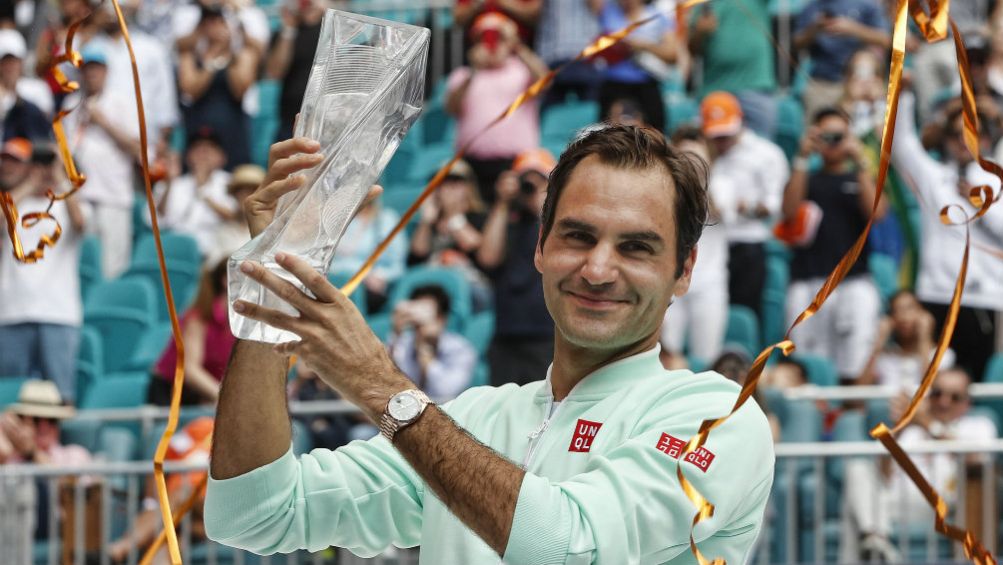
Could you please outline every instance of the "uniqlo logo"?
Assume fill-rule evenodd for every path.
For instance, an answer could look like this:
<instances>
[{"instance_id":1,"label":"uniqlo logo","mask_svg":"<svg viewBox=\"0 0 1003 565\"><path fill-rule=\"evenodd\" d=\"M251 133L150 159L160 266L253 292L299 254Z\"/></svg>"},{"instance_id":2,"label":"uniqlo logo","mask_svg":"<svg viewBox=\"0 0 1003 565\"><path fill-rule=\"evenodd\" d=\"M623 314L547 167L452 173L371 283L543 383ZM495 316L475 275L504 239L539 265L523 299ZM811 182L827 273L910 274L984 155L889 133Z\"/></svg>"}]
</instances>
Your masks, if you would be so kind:
<instances>
[{"instance_id":1,"label":"uniqlo logo","mask_svg":"<svg viewBox=\"0 0 1003 565\"><path fill-rule=\"evenodd\" d=\"M657 449L675 459L678 459L685 445L684 441L663 432L656 446Z\"/></svg>"},{"instance_id":2,"label":"uniqlo logo","mask_svg":"<svg viewBox=\"0 0 1003 565\"><path fill-rule=\"evenodd\" d=\"M577 422L575 429L569 448L568 452L589 452L593 441L603 423L579 419Z\"/></svg>"},{"instance_id":3,"label":"uniqlo logo","mask_svg":"<svg viewBox=\"0 0 1003 565\"><path fill-rule=\"evenodd\" d=\"M674 459L679 459L687 442L663 432L656 445L656 449L666 454ZM700 447L685 456L684 461L688 462L698 467L701 471L706 472L715 458L714 454L704 447Z\"/></svg>"}]
</instances>

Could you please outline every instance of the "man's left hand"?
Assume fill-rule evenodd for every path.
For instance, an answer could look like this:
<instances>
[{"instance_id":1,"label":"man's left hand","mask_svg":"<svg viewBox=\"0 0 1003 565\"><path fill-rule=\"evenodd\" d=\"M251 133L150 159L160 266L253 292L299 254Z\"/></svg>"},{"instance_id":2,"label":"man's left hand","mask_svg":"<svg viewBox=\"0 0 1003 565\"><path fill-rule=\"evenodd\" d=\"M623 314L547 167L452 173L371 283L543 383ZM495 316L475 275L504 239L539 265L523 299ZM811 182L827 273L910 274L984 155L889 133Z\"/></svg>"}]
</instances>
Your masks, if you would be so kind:
<instances>
[{"instance_id":1,"label":"man's left hand","mask_svg":"<svg viewBox=\"0 0 1003 565\"><path fill-rule=\"evenodd\" d=\"M395 366L382 343L372 332L359 312L345 295L304 260L281 252L275 258L277 263L302 283L316 298L311 297L292 284L255 262L245 262L240 266L243 272L293 307L300 315L295 316L240 300L234 303L234 310L244 316L296 334L301 340L274 346L280 354L298 356L344 398L360 407L372 421L378 422L391 395L414 386Z\"/></svg>"}]
</instances>

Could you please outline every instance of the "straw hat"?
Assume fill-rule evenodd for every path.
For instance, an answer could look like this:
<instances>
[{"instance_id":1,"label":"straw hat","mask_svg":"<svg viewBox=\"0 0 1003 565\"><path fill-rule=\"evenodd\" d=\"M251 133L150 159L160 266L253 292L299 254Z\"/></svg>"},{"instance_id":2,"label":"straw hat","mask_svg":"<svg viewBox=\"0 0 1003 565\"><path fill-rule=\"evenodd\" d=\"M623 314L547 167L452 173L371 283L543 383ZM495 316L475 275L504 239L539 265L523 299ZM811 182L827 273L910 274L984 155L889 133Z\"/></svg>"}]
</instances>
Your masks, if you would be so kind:
<instances>
[{"instance_id":1,"label":"straw hat","mask_svg":"<svg viewBox=\"0 0 1003 565\"><path fill-rule=\"evenodd\" d=\"M238 188L250 186L248 187L257 188L265 180L266 172L262 167L252 164L246 164L235 167L228 183L228 190L232 195Z\"/></svg>"},{"instance_id":2,"label":"straw hat","mask_svg":"<svg viewBox=\"0 0 1003 565\"><path fill-rule=\"evenodd\" d=\"M64 419L72 417L75 411L73 407L64 405L57 387L53 382L37 379L30 379L23 383L19 392L18 402L8 406L9 411L22 416L43 418Z\"/></svg>"}]
</instances>

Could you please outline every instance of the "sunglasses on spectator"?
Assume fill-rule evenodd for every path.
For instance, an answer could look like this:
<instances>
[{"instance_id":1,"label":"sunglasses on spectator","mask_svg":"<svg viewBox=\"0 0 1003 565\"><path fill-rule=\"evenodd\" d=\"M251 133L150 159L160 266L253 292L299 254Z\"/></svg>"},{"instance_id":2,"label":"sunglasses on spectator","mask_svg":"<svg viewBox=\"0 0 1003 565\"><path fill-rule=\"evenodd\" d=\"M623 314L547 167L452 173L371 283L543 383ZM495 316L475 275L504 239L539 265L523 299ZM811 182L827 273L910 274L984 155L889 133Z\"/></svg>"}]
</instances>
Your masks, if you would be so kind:
<instances>
[{"instance_id":1,"label":"sunglasses on spectator","mask_svg":"<svg viewBox=\"0 0 1003 565\"><path fill-rule=\"evenodd\" d=\"M932 388L930 395L933 400L937 400L945 396L949 398L954 403L959 403L964 401L968 398L966 394L959 392L948 393L948 392L938 388Z\"/></svg>"},{"instance_id":2,"label":"sunglasses on spectator","mask_svg":"<svg viewBox=\"0 0 1003 565\"><path fill-rule=\"evenodd\" d=\"M845 134L841 132L824 132L819 135L819 139L826 145L833 146L837 145L842 142L845 137Z\"/></svg>"}]
</instances>

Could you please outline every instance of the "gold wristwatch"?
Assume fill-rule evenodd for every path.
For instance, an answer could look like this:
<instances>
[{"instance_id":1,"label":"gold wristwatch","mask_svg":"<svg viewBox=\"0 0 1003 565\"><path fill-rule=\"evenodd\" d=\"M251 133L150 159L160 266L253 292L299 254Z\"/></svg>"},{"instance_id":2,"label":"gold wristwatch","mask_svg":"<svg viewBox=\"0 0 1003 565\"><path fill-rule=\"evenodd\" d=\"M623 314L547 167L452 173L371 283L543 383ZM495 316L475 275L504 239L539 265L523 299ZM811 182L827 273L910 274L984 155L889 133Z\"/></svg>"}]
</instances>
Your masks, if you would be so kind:
<instances>
[{"instance_id":1,"label":"gold wristwatch","mask_svg":"<svg viewBox=\"0 0 1003 565\"><path fill-rule=\"evenodd\" d=\"M419 418L431 401L425 393L417 389L409 389L397 393L391 397L381 418L379 427L382 435L392 442L395 434L401 429L413 423Z\"/></svg>"}]
</instances>

